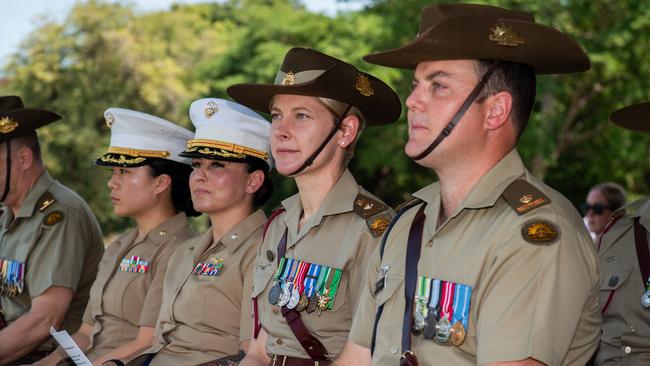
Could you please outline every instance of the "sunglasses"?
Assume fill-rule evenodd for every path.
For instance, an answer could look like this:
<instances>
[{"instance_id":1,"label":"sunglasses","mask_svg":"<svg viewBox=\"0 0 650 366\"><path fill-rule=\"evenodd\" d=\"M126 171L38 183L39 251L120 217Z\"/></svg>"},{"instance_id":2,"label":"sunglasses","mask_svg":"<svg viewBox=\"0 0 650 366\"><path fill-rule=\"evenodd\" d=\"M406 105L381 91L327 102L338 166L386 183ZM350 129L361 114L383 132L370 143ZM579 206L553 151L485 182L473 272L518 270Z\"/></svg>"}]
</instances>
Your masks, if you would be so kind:
<instances>
[{"instance_id":1,"label":"sunglasses","mask_svg":"<svg viewBox=\"0 0 650 366\"><path fill-rule=\"evenodd\" d=\"M610 209L610 207L606 205L598 203L591 205L587 203L584 203L580 206L582 211L585 215L587 214L589 210L593 210L593 214L599 215L603 214L605 211Z\"/></svg>"}]
</instances>

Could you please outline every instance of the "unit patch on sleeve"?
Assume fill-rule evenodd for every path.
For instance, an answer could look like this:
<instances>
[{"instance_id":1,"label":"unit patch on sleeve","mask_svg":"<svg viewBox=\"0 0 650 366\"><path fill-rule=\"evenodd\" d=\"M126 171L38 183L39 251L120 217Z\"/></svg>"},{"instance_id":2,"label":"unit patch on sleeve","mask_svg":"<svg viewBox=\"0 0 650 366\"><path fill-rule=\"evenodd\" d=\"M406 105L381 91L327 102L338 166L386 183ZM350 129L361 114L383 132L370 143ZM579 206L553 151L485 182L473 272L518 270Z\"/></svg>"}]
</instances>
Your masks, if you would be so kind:
<instances>
[{"instance_id":1,"label":"unit patch on sleeve","mask_svg":"<svg viewBox=\"0 0 650 366\"><path fill-rule=\"evenodd\" d=\"M522 237L528 242L534 244L551 244L557 241L560 235L560 231L558 227L552 223L544 220L533 220L524 224L522 228Z\"/></svg>"}]
</instances>

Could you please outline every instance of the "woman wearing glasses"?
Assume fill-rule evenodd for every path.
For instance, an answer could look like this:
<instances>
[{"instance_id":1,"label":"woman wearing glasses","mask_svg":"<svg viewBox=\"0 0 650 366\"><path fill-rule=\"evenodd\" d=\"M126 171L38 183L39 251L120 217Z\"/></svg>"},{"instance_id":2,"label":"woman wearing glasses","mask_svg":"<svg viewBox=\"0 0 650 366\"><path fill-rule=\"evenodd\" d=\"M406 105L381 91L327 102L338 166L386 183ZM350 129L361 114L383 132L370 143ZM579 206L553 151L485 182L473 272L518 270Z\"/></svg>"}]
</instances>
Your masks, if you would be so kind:
<instances>
[{"instance_id":1,"label":"woman wearing glasses","mask_svg":"<svg viewBox=\"0 0 650 366\"><path fill-rule=\"evenodd\" d=\"M581 207L584 215L586 226L594 238L601 234L609 220L613 212L626 204L626 194L624 189L619 184L611 182L603 182L591 188L587 196L586 201Z\"/></svg>"}]
</instances>

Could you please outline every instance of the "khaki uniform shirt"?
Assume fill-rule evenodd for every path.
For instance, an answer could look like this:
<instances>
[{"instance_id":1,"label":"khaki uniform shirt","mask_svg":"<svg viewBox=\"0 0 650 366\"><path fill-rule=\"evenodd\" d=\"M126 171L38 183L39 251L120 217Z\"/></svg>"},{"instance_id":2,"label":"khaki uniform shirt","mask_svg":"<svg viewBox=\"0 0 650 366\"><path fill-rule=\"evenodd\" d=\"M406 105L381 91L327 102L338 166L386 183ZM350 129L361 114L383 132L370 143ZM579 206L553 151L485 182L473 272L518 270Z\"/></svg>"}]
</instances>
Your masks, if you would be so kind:
<instances>
[{"instance_id":1,"label":"khaki uniform shirt","mask_svg":"<svg viewBox=\"0 0 650 366\"><path fill-rule=\"evenodd\" d=\"M342 274L332 309L319 314L318 310L311 313L301 312L302 320L312 335L321 341L332 358L340 354L348 335L361 292L364 271L371 254L376 248L379 241L379 235L373 233L369 226L377 217L384 218L386 223L392 218L392 210L376 199L372 198L373 206L384 206L383 210L365 219L355 212L355 204L359 193L370 199L372 195L359 186L348 169L327 195L319 210L298 229L302 209L299 194L282 201L282 205L286 211L275 218L270 225L256 260L253 290L252 296L257 298L261 324L269 335L265 350L270 354L310 358L296 339L280 311L280 307L269 303L268 294L274 283L272 279L277 269L277 247L286 229L287 231L287 246L286 257L321 265L341 269Z\"/></svg>"},{"instance_id":2,"label":"khaki uniform shirt","mask_svg":"<svg viewBox=\"0 0 650 366\"><path fill-rule=\"evenodd\" d=\"M162 299L162 286L169 258L177 245L194 236L195 232L189 226L185 213L178 213L155 228L142 240L135 242L138 231L134 229L119 238L108 247L101 262L96 280L91 288L90 298L83 321L94 328L91 338L91 347L86 353L90 359L95 359L135 340L141 326L155 327Z\"/></svg>"},{"instance_id":3,"label":"khaki uniform shirt","mask_svg":"<svg viewBox=\"0 0 650 366\"><path fill-rule=\"evenodd\" d=\"M61 328L71 332L76 331L80 325L82 317L104 248L101 230L92 212L82 198L50 177L45 171L35 183L25 198L15 218L11 210L4 206L2 210L0 236L0 258L6 263L20 263L24 269L22 280L22 291L17 291L14 298L4 293L0 296L6 319L9 324L30 310L32 298L37 297L53 285L73 289L74 295ZM4 270L0 275L5 281L8 274Z\"/></svg>"},{"instance_id":4,"label":"khaki uniform shirt","mask_svg":"<svg viewBox=\"0 0 650 366\"><path fill-rule=\"evenodd\" d=\"M220 239L214 240L211 229L204 234L182 244L171 256L163 288L163 303L161 307L157 329L157 344L145 353L158 352L150 365L194 365L235 354L240 350L240 342L250 339L252 325L252 316L250 298L254 258L261 241L263 226L267 218L262 210L258 210L236 225ZM224 265L216 275L198 275L193 273L199 263L218 263Z\"/></svg>"},{"instance_id":5,"label":"khaki uniform shirt","mask_svg":"<svg viewBox=\"0 0 650 366\"><path fill-rule=\"evenodd\" d=\"M584 365L597 347L600 323L598 288L598 260L592 243L580 217L573 206L561 195L533 177L525 169L517 152L513 150L480 179L449 219L436 229L441 203L439 182L428 186L413 195L427 203L418 272L419 276L466 285L472 287L466 339L459 347L413 335L411 348L422 365L471 365L520 360L531 357L548 365ZM407 240L412 222L420 204L404 212L388 235L382 262L377 253L369 267L363 296L350 337L353 342L369 348L377 308L383 304L383 313L379 321L373 363L377 365L398 365L401 353L402 328L405 305L405 264ZM518 195L517 201L539 206L519 215L501 194L517 179L524 179L540 196ZM553 226L558 234L556 240L540 231L545 241L531 243L530 230L534 222L547 229ZM385 287L375 292L375 284L385 276ZM549 204L536 204L539 197L550 200Z\"/></svg>"},{"instance_id":6,"label":"khaki uniform shirt","mask_svg":"<svg viewBox=\"0 0 650 366\"><path fill-rule=\"evenodd\" d=\"M596 365L650 365L650 308L642 307L641 298L647 278L642 280L636 249L634 234L634 219L639 218L639 222L646 231L646 236L650 239L650 198L645 198L630 205L629 209L636 211L620 219L603 235L599 252L601 267L601 305L605 305L612 293L611 300L603 317L602 333L599 352L596 358Z\"/></svg>"}]
</instances>

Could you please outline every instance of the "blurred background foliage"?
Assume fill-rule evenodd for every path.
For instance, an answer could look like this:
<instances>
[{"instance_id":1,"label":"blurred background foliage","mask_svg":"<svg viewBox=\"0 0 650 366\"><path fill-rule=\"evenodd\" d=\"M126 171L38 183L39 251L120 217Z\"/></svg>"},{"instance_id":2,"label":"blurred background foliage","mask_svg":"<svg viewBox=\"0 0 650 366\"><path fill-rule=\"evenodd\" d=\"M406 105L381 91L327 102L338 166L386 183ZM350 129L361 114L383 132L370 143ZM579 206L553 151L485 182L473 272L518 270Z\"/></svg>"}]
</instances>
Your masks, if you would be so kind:
<instances>
[{"instance_id":1,"label":"blurred background foliage","mask_svg":"<svg viewBox=\"0 0 650 366\"><path fill-rule=\"evenodd\" d=\"M39 131L49 169L55 177L85 197L97 215L107 235L124 230L130 223L113 215L106 183L109 174L91 163L107 147L109 135L102 112L112 106L130 108L157 115L191 128L187 112L190 102L201 97L226 97L225 87L237 82L272 82L286 51L293 46L311 47L344 59L383 79L396 89L403 101L408 94L412 73L368 64L360 58L367 53L397 47L413 38L418 28L420 9L432 1L410 0L365 0L363 9L330 16L309 12L299 0L230 0L214 3L175 5L166 11L140 14L128 6L97 0L79 2L62 22L45 21L25 39L14 55L3 62L4 79L0 81L0 94L19 94L29 106L47 108L65 115L65 120ZM482 2L532 12L538 21L571 34L588 52L592 61L592 70L582 74L538 77L537 100L532 118L518 148L530 170L578 204L583 201L590 186L608 179L625 185L632 198L647 194L650 169L648 162L648 137L612 127L607 119L610 112L627 104L650 100L650 63L646 62L650 46L650 8L641 0L618 2L600 0L495 0ZM404 113L399 122L387 127L366 129L349 166L361 184L394 206L413 192L436 178L433 173L416 165L402 153L407 132ZM266 208L270 209L296 190L293 181L274 175L276 195Z\"/></svg>"}]
</instances>

